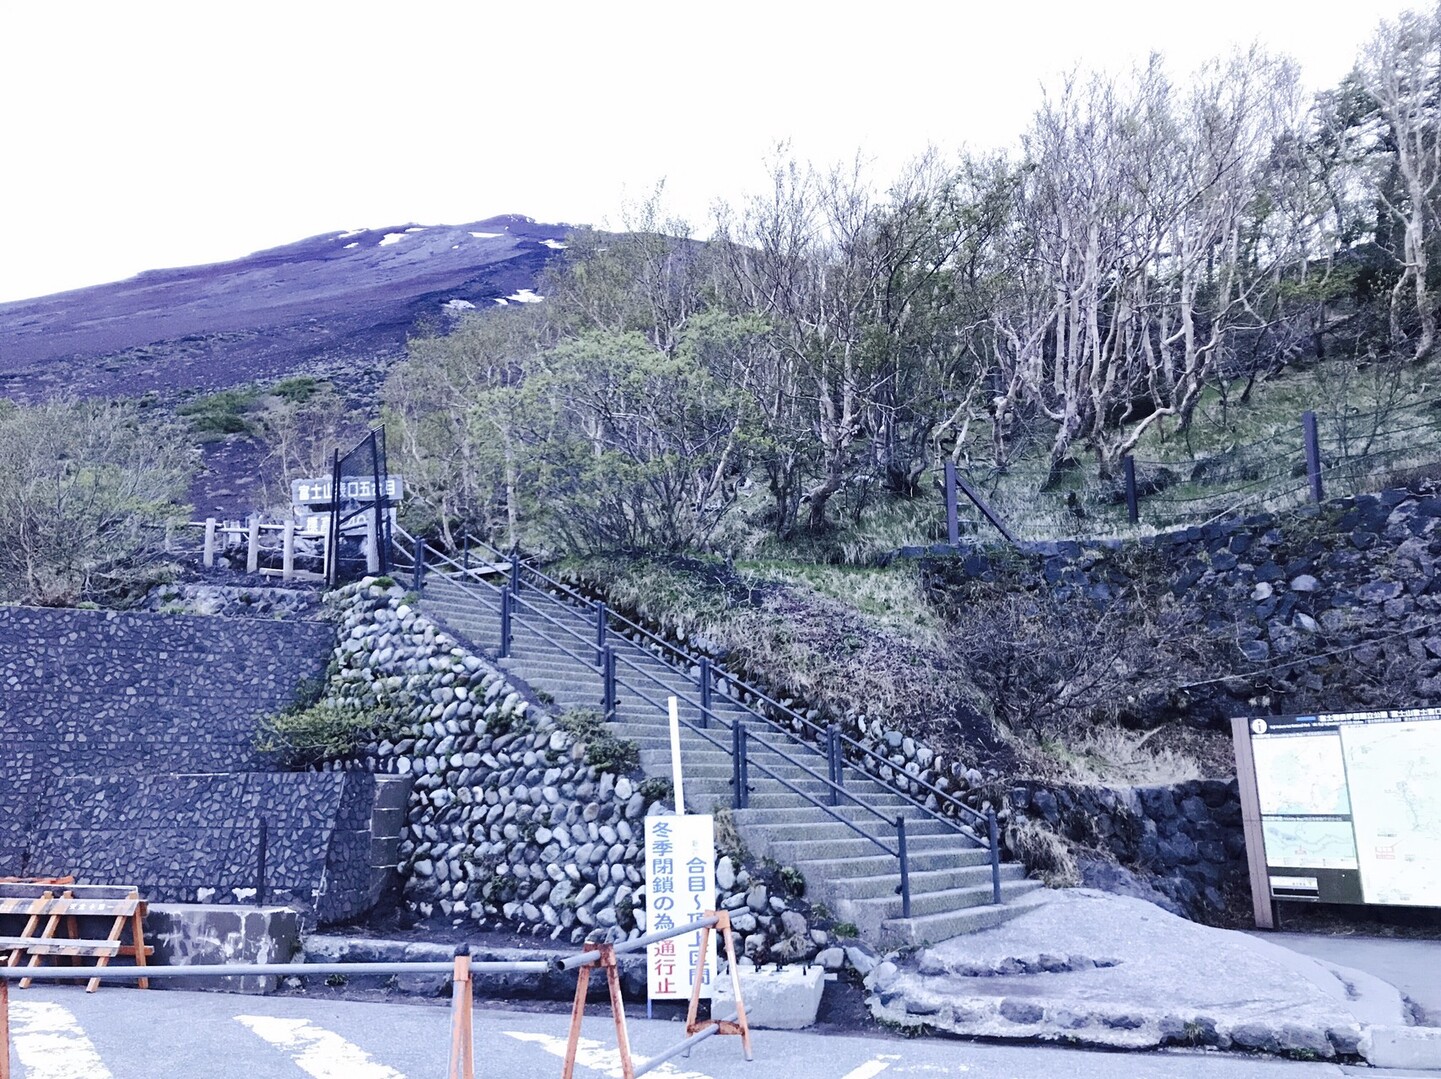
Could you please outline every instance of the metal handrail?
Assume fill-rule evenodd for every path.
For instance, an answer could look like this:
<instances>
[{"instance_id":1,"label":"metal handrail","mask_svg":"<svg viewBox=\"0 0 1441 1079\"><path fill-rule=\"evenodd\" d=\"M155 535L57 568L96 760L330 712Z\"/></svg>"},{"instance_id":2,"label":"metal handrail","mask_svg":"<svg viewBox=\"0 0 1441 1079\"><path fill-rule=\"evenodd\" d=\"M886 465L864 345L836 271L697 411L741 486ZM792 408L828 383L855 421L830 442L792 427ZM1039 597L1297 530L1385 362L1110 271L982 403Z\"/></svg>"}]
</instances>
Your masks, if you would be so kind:
<instances>
[{"instance_id":1,"label":"metal handrail","mask_svg":"<svg viewBox=\"0 0 1441 1079\"><path fill-rule=\"evenodd\" d=\"M608 608L607 615L645 637L653 643L689 663L695 662L695 658L681 648L624 615ZM597 604L572 587L552 577L532 564L522 563L526 570L552 588L560 591L581 605L593 607ZM517 558L514 552L508 554L484 540L467 534L466 541L479 544L492 552L507 558Z\"/></svg>"},{"instance_id":2,"label":"metal handrail","mask_svg":"<svg viewBox=\"0 0 1441 1079\"><path fill-rule=\"evenodd\" d=\"M737 706L773 726L780 726L776 721L740 699L736 693L748 693L776 708L820 737L826 735L826 729L752 684L726 672L723 679L728 685L716 691ZM965 817L984 825L987 816L955 796L916 776L908 775L906 780L921 787L955 810L958 817ZM606 615L639 632L678 657L688 665L698 664L699 659L616 611L606 607ZM594 608L597 604L533 565L522 563L530 573L584 605ZM842 732L841 741L855 751L849 756L873 759L880 765L895 769L894 762ZM467 534L466 540L505 558L518 562L518 552L507 553L484 540ZM917 808L933 818L948 824L954 823L954 819L931 810L918 800L912 799ZM883 785L908 798L910 793L867 769L863 769ZM969 827L960 827L966 834L985 845L986 841Z\"/></svg>"},{"instance_id":3,"label":"metal handrail","mask_svg":"<svg viewBox=\"0 0 1441 1079\"><path fill-rule=\"evenodd\" d=\"M663 712L667 707L633 682L621 679L615 670L617 661L700 712L705 723L714 717L737 733L739 741L731 753L735 761L736 808L744 808L748 794L747 778L751 762L744 750L749 740L817 781L832 800L830 806L760 761L754 761L756 769L781 786L899 862L902 917L909 918L911 910L905 815L899 815L893 822L881 811L844 786L833 764L831 776L823 776L778 746L748 732L739 716L730 719L717 715L704 690L700 701L675 692L673 686L654 673L602 643L598 646L602 655L605 709L609 712L615 707L617 684ZM446 577L465 594L484 601L483 591L501 592L502 656L509 653L510 611L522 607L584 644L588 652L598 647L584 635L517 594L518 580L523 565L516 554L508 555L512 586L499 586L472 574L469 568L425 542L399 530L413 545L412 563L418 569L427 552L442 564L454 567L469 584ZM903 797L924 814L960 831L983 847L990 846L996 902L1000 903L999 884L998 842L988 842L961 821L943 815L916 801L910 793L876 775L874 779ZM898 833L894 848L861 828L852 820L836 812L840 798L887 825L893 824ZM725 673L727 683L755 693L757 698L780 709L817 734L827 733L822 727L758 690ZM791 736L778 721L737 698L729 689L720 692L732 705ZM601 619L610 614L602 603L587 600L530 566L532 573L596 611ZM838 757L842 743L849 743L863 755L892 768L893 762L842 734L834 740ZM916 776L906 778L979 819L987 818ZM714 747L725 751L726 746L688 719L677 716L680 723ZM577 654L543 631L541 638L583 666L590 666L592 661ZM686 652L661 640L667 650L689 661L694 661ZM819 750L802 738L795 738L797 744L815 753ZM483 548L507 557L491 545L478 541ZM708 669L708 661L701 661L703 671ZM649 638L655 635L637 626ZM553 594L552 602L565 602ZM424 578L417 572L417 583ZM633 626L629 619L618 619ZM397 539L396 546L405 551Z\"/></svg>"}]
</instances>

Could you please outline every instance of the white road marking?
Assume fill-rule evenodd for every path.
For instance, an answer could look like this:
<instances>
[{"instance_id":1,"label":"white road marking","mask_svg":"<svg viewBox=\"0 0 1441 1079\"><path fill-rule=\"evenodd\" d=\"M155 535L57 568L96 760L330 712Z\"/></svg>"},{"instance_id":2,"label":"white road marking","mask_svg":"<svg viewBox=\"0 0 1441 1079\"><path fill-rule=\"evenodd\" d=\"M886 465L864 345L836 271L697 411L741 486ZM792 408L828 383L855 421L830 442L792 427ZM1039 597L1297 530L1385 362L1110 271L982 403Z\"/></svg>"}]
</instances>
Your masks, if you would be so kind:
<instances>
[{"instance_id":1,"label":"white road marking","mask_svg":"<svg viewBox=\"0 0 1441 1079\"><path fill-rule=\"evenodd\" d=\"M580 1066L600 1071L614 1079L619 1079L623 1075L618 1048L609 1048L592 1039L580 1038L578 1044L576 1062ZM506 1031L507 1036L519 1041L537 1045L553 1056L564 1060L568 1044L567 1038L538 1033ZM651 1074L666 1076L670 1079L714 1079L703 1073L675 1070L670 1063L659 1065ZM645 1062L645 1058L633 1054L632 1061L637 1067Z\"/></svg>"},{"instance_id":2,"label":"white road marking","mask_svg":"<svg viewBox=\"0 0 1441 1079\"><path fill-rule=\"evenodd\" d=\"M302 1019L243 1015L234 1017L266 1042L289 1053L294 1063L306 1073L319 1079L406 1079L403 1074L385 1065L377 1063L363 1050L330 1031Z\"/></svg>"},{"instance_id":3,"label":"white road marking","mask_svg":"<svg viewBox=\"0 0 1441 1079\"><path fill-rule=\"evenodd\" d=\"M16 1055L25 1068L28 1079L112 1079L112 1074L106 1068L72 1013L56 1003L21 1002L11 1003L11 1033Z\"/></svg>"},{"instance_id":4,"label":"white road marking","mask_svg":"<svg viewBox=\"0 0 1441 1079\"><path fill-rule=\"evenodd\" d=\"M864 1063L846 1074L842 1079L871 1079L890 1068L891 1061L877 1058Z\"/></svg>"}]
</instances>

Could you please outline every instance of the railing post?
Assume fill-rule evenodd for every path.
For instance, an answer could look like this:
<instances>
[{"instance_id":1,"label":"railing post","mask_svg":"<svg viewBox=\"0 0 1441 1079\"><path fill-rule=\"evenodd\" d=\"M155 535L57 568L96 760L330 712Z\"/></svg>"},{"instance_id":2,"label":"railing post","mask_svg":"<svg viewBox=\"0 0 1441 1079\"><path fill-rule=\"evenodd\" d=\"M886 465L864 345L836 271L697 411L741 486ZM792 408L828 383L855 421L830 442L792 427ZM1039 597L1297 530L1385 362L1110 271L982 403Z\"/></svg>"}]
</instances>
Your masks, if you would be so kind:
<instances>
[{"instance_id":1,"label":"railing post","mask_svg":"<svg viewBox=\"0 0 1441 1079\"><path fill-rule=\"evenodd\" d=\"M375 513L367 513L365 519L366 568L368 575L375 575L379 573L381 564L380 549L380 531Z\"/></svg>"},{"instance_id":2,"label":"railing post","mask_svg":"<svg viewBox=\"0 0 1441 1079\"><path fill-rule=\"evenodd\" d=\"M264 906L268 898L267 876L268 834L268 818L261 817L258 823L258 842L256 868L256 906Z\"/></svg>"},{"instance_id":3,"label":"railing post","mask_svg":"<svg viewBox=\"0 0 1441 1079\"><path fill-rule=\"evenodd\" d=\"M1123 464L1128 521L1133 524L1137 524L1139 518L1135 466L1134 458L1128 454L1123 457Z\"/></svg>"},{"instance_id":4,"label":"railing post","mask_svg":"<svg viewBox=\"0 0 1441 1079\"><path fill-rule=\"evenodd\" d=\"M733 780L735 791L733 802L736 809L748 809L748 767L747 756L748 752L747 729L743 721L737 718L733 725Z\"/></svg>"},{"instance_id":5,"label":"railing post","mask_svg":"<svg viewBox=\"0 0 1441 1079\"><path fill-rule=\"evenodd\" d=\"M608 617L606 605L603 601L597 601L595 606L596 616L596 621L595 625L596 637L597 663L603 666L605 659L605 651L607 643L607 621Z\"/></svg>"},{"instance_id":6,"label":"railing post","mask_svg":"<svg viewBox=\"0 0 1441 1079\"><path fill-rule=\"evenodd\" d=\"M1002 901L1000 871L999 848L999 832L997 818L994 808L989 808L987 814L987 821L989 841L991 850L991 860L993 895L993 904L1000 905Z\"/></svg>"},{"instance_id":7,"label":"railing post","mask_svg":"<svg viewBox=\"0 0 1441 1079\"><path fill-rule=\"evenodd\" d=\"M900 891L902 899L902 918L911 918L911 894L909 874L908 853L905 819L903 815L898 817L896 823L897 831L899 860L900 868Z\"/></svg>"},{"instance_id":8,"label":"railing post","mask_svg":"<svg viewBox=\"0 0 1441 1079\"><path fill-rule=\"evenodd\" d=\"M283 534L282 563L282 576L284 580L290 580L294 578L295 542L296 523L292 517L285 522Z\"/></svg>"},{"instance_id":9,"label":"railing post","mask_svg":"<svg viewBox=\"0 0 1441 1079\"><path fill-rule=\"evenodd\" d=\"M470 537L468 533L463 537L463 549L462 568L464 573L468 575L470 559Z\"/></svg>"},{"instance_id":10,"label":"railing post","mask_svg":"<svg viewBox=\"0 0 1441 1079\"><path fill-rule=\"evenodd\" d=\"M949 460L945 464L945 501L948 544L955 545L959 543L959 530L956 473L955 463Z\"/></svg>"},{"instance_id":11,"label":"railing post","mask_svg":"<svg viewBox=\"0 0 1441 1079\"><path fill-rule=\"evenodd\" d=\"M520 564L518 546L513 545L510 554L509 566L510 586L513 592L518 594L521 588Z\"/></svg>"},{"instance_id":12,"label":"railing post","mask_svg":"<svg viewBox=\"0 0 1441 1079\"><path fill-rule=\"evenodd\" d=\"M260 518L258 514L252 514L248 521L247 554L247 573L254 574L258 572Z\"/></svg>"},{"instance_id":13,"label":"railing post","mask_svg":"<svg viewBox=\"0 0 1441 1079\"><path fill-rule=\"evenodd\" d=\"M1322 482L1316 414L1308 409L1302 416L1302 421L1305 450L1305 457L1312 501L1318 504L1323 500Z\"/></svg>"},{"instance_id":14,"label":"railing post","mask_svg":"<svg viewBox=\"0 0 1441 1079\"><path fill-rule=\"evenodd\" d=\"M203 561L205 568L213 567L215 557L217 520L213 517L208 517L205 522L205 531Z\"/></svg>"},{"instance_id":15,"label":"railing post","mask_svg":"<svg viewBox=\"0 0 1441 1079\"><path fill-rule=\"evenodd\" d=\"M613 648L607 645L603 650L603 711L605 719L609 720L613 718L618 708L616 681L615 653Z\"/></svg>"},{"instance_id":16,"label":"railing post","mask_svg":"<svg viewBox=\"0 0 1441 1079\"><path fill-rule=\"evenodd\" d=\"M832 785L828 788L829 796L829 803L833 808L841 803L838 788L841 784L841 769L839 728L833 723L827 727L827 743L828 777Z\"/></svg>"},{"instance_id":17,"label":"railing post","mask_svg":"<svg viewBox=\"0 0 1441 1079\"><path fill-rule=\"evenodd\" d=\"M461 944L455 948L452 976L452 1034L449 1067L446 1079L474 1079L473 1020L473 987L470 948L469 944Z\"/></svg>"},{"instance_id":18,"label":"railing post","mask_svg":"<svg viewBox=\"0 0 1441 1079\"><path fill-rule=\"evenodd\" d=\"M413 558L413 580L412 587L414 591L418 593L422 590L424 579L425 547L423 539L417 536L414 541Z\"/></svg>"},{"instance_id":19,"label":"railing post","mask_svg":"<svg viewBox=\"0 0 1441 1079\"><path fill-rule=\"evenodd\" d=\"M512 632L512 594L509 586L503 586L501 590L500 631L499 657L503 659L507 658L511 655Z\"/></svg>"},{"instance_id":20,"label":"railing post","mask_svg":"<svg viewBox=\"0 0 1441 1079\"><path fill-rule=\"evenodd\" d=\"M712 705L712 681L711 662L708 657L701 656L699 662L700 718L700 727L708 729Z\"/></svg>"}]
</instances>

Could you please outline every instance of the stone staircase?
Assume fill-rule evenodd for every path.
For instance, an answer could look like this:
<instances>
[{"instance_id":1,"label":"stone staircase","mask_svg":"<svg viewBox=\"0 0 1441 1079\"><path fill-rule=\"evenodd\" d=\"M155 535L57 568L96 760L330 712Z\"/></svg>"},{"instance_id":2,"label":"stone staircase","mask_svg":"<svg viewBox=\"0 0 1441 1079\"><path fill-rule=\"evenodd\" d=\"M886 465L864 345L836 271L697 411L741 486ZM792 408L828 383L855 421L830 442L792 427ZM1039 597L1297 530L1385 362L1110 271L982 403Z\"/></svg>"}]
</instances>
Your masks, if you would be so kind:
<instances>
[{"instance_id":1,"label":"stone staircase","mask_svg":"<svg viewBox=\"0 0 1441 1079\"><path fill-rule=\"evenodd\" d=\"M731 722L744 720L748 732L749 806L733 813L737 829L750 851L801 871L809 900L826 904L838 921L854 923L862 938L883 947L923 944L1000 924L1028 905L1026 897L1040 887L1015 863L1000 866L1003 904L994 904L989 850L852 767L846 770L843 786L865 805L843 804L832 811L854 824L854 830L783 784L779 779L827 804L826 758L716 693L709 727L704 733L681 727L686 808L702 811L734 805ZM596 657L594 616L537 589L525 588L512 622L511 657L497 660L500 643L499 588L484 582L460 583L432 569L426 578L420 606L424 612L490 657L511 679L552 710L602 707L604 679ZM646 775L671 776L667 697L678 696L682 718L700 724L698 670L683 671L636 644L612 633L607 642L615 649L618 700L613 732L637 744ZM911 918L903 918L898 859L875 843L896 850L896 818L905 815L911 890Z\"/></svg>"}]
</instances>

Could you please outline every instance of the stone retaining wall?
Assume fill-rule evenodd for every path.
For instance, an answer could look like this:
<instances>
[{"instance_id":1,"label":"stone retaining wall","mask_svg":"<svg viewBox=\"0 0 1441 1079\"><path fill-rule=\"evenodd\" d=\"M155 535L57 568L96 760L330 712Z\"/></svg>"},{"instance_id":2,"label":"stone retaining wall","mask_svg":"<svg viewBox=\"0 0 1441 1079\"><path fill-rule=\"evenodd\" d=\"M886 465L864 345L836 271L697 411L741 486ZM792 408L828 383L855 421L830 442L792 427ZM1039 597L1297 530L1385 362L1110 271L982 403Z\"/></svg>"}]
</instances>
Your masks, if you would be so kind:
<instances>
[{"instance_id":1,"label":"stone retaining wall","mask_svg":"<svg viewBox=\"0 0 1441 1079\"><path fill-rule=\"evenodd\" d=\"M1162 894L1164 904L1177 913L1203 918L1226 911L1228 893L1247 887L1247 867L1238 788L1235 781L1199 780L1174 785L1127 788L1069 787L1027 781L1013 786L1008 797L1013 814L1042 822L1080 846L1093 849L1111 857L1124 869L1139 875L1140 881L1129 880L1102 862L1088 861L1082 867L1085 883L1158 899L1147 892L1153 887Z\"/></svg>"},{"instance_id":2,"label":"stone retaining wall","mask_svg":"<svg viewBox=\"0 0 1441 1079\"><path fill-rule=\"evenodd\" d=\"M325 697L334 704L388 708L396 717L395 729L378 734L355 758L327 765L340 770L371 770L415 777L400 850L405 902L419 916L523 931L578 943L593 929L613 929L631 938L644 932L643 818L668 807L657 799L664 790L586 763L588 744L522 695L505 677L407 604L404 588L366 581L334 593L329 600L341 619L340 640ZM736 914L740 948L753 958L795 961L821 954L834 970L848 958L806 903L765 883L759 869L726 855L717 864L718 903Z\"/></svg>"}]
</instances>

